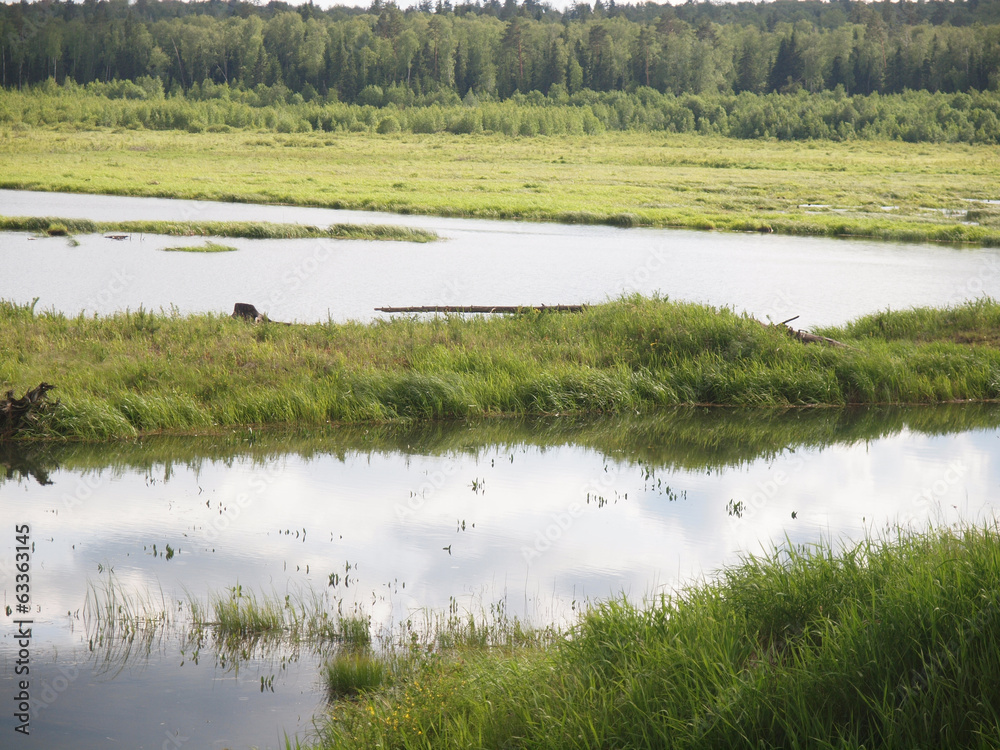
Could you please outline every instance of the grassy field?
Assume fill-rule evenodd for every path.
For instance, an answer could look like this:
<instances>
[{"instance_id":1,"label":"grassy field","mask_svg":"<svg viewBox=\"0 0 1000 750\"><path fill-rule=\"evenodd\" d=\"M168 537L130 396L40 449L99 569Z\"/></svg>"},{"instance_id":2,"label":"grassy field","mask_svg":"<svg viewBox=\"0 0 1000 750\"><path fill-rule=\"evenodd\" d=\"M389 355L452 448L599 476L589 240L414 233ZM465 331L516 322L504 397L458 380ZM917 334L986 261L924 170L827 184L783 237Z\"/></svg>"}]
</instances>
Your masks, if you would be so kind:
<instances>
[{"instance_id":1,"label":"grassy field","mask_svg":"<svg viewBox=\"0 0 1000 750\"><path fill-rule=\"evenodd\" d=\"M494 135L325 133L281 134L240 131L223 134L166 131L70 129L0 129L0 187L7 188L309 205L348 209L641 226L659 226L1000 245L1000 208L970 201L999 199L1000 152L993 146L858 141L842 142L745 141L708 136L637 133L521 138Z\"/></svg>"},{"instance_id":2,"label":"grassy field","mask_svg":"<svg viewBox=\"0 0 1000 750\"><path fill-rule=\"evenodd\" d=\"M837 748L994 747L1000 720L1000 650L1000 532L992 525L919 534L906 531L844 547L785 547L722 571L718 578L638 606L619 598L592 607L568 635L531 640L513 625L497 634L473 623L465 632L480 635L443 643L426 653L385 654L380 670L350 651L333 660L328 670L334 702L314 748L761 748Z\"/></svg>"},{"instance_id":3,"label":"grassy field","mask_svg":"<svg viewBox=\"0 0 1000 750\"><path fill-rule=\"evenodd\" d=\"M109 439L162 431L197 432L238 425L413 420L508 415L635 412L673 404L718 404L752 406L921 403L1000 399L1000 304L985 300L950 309L881 313L823 333L848 343L846 348L802 344L785 333L729 311L635 296L573 314L541 312L499 317L405 317L368 324L254 325L211 314L186 317L137 311L101 318L34 312L33 308L0 301L0 383L19 394L43 381L54 384L61 403L22 436Z\"/></svg>"}]
</instances>

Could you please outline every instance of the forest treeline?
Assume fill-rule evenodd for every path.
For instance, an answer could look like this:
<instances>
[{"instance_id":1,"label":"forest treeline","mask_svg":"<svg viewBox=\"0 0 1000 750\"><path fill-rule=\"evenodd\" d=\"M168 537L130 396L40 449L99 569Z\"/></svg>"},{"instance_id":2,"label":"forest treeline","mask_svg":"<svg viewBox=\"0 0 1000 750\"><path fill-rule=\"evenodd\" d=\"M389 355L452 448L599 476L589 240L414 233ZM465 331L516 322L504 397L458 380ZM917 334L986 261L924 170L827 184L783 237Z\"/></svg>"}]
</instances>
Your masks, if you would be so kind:
<instances>
[{"instance_id":1,"label":"forest treeline","mask_svg":"<svg viewBox=\"0 0 1000 750\"><path fill-rule=\"evenodd\" d=\"M684 5L581 3L562 13L534 0L457 4L444 0L405 9L377 0L367 9L296 7L274 2L263 7L243 2L180 2L172 0L86 0L81 3L46 1L0 5L0 80L6 88L23 88L51 79L58 84L157 79L167 96L187 92L200 99L206 87L224 86L231 91L280 92L282 99L297 95L305 103L345 103L382 107L440 94L500 101L533 92L558 98L592 92L635 92L641 88L677 97L788 94L826 91L865 96L920 90L943 93L994 91L1000 86L1000 0L967 0L963 2L862 2L688 3Z\"/></svg>"},{"instance_id":2,"label":"forest treeline","mask_svg":"<svg viewBox=\"0 0 1000 750\"><path fill-rule=\"evenodd\" d=\"M597 134L609 131L633 131L714 134L743 139L774 138L782 140L831 139L900 140L914 142L1000 143L1000 97L994 92L953 93L910 91L899 94L846 95L843 91L808 93L671 94L641 87L632 92L584 90L571 95L566 92L515 94L506 100L480 99L470 92L462 99L450 88L419 96L396 83L378 94L377 100L362 104L310 101L280 85L249 90L208 81L181 93L165 96L160 78L141 77L135 81L93 82L84 86L69 82L59 87L52 79L24 91L0 91L0 124L16 129L60 126L221 132L252 130L284 133L325 132L499 134L510 136Z\"/></svg>"}]
</instances>

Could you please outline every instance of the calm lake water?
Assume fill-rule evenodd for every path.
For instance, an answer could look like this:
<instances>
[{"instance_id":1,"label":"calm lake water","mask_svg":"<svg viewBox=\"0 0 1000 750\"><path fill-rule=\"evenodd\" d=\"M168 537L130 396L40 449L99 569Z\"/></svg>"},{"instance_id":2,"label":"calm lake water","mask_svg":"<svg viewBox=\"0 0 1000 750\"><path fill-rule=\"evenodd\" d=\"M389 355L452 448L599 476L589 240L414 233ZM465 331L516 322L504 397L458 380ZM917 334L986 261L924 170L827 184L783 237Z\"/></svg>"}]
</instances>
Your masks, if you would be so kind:
<instances>
[{"instance_id":1,"label":"calm lake water","mask_svg":"<svg viewBox=\"0 0 1000 750\"><path fill-rule=\"evenodd\" d=\"M859 538L897 524L916 526L991 518L1000 472L1000 408L979 406L924 409L772 411L679 409L635 419L506 421L430 425L411 429L353 428L306 434L233 433L212 438L158 439L107 446L55 445L5 448L0 460L4 528L0 564L11 569L15 523L29 523L33 540L31 669L34 711L30 738L17 737L18 748L159 748L181 736L190 747L282 747L285 734L307 736L312 716L324 706L319 667L323 656L307 646L259 649L237 657L207 640L195 658L181 624L166 628L145 644L112 639L97 646L85 604L90 586L99 590L112 572L121 587L170 611L238 585L263 596L321 597L327 610L368 614L375 634L427 610L483 613L496 606L536 624L567 624L584 603L624 593L637 600L713 575L718 568L785 539L798 543ZM16 645L9 617L0 636L0 695L13 695ZM10 738L13 721L8 711L1 730ZM5 604L13 604L12 587L6 583Z\"/></svg>"},{"instance_id":2,"label":"calm lake water","mask_svg":"<svg viewBox=\"0 0 1000 750\"><path fill-rule=\"evenodd\" d=\"M445 241L427 244L323 240L225 240L239 252L218 254L164 253L163 247L202 244L205 240L133 235L123 241L81 235L75 248L64 238L37 239L26 233L0 234L0 297L23 302L39 297L38 310L55 309L69 314L177 307L180 312L231 312L234 302L251 302L275 320L367 320L378 316L374 307L417 305L490 305L598 303L631 292L667 294L670 298L726 306L777 322L798 315L797 326L834 325L877 310L946 305L985 295L1000 296L1000 250L762 235L455 219L304 208L0 190L0 214L117 220L256 220L323 225L339 222L399 224L436 230Z\"/></svg>"},{"instance_id":3,"label":"calm lake water","mask_svg":"<svg viewBox=\"0 0 1000 750\"><path fill-rule=\"evenodd\" d=\"M204 438L160 438L101 446L57 445L0 446L0 576L4 592L0 648L1 744L27 748L279 748L287 737L305 737L325 704L320 668L329 650L286 642L252 643L236 648L190 631L189 603L239 590L290 601L315 601L334 619L341 613L369 616L376 637L436 612L505 613L539 625L567 625L587 602L624 594L638 600L711 576L721 567L782 542L858 539L898 524L914 526L992 519L1000 471L1000 407L952 406L919 409L817 410L676 409L637 418L532 420L331 429L308 433L234 433ZM37 239L26 233L0 233L0 297L25 303L38 296L38 309L105 314L127 309L230 312L235 302L251 302L277 320L372 320L381 305L595 303L632 291L727 306L775 321L798 315L801 327L834 324L885 308L948 304L1000 292L1000 251L906 244L433 218L287 207L0 191L0 214L122 220L143 219L390 223L434 229L444 241L424 244L316 240L278 241L225 240L239 251L225 254L165 253L161 248L204 240L134 235L121 242L97 236ZM12 710L21 648L13 625L15 525L31 527L31 736L15 736ZM95 623L93 605L112 584L121 595L168 616L165 626L111 637Z\"/></svg>"}]
</instances>

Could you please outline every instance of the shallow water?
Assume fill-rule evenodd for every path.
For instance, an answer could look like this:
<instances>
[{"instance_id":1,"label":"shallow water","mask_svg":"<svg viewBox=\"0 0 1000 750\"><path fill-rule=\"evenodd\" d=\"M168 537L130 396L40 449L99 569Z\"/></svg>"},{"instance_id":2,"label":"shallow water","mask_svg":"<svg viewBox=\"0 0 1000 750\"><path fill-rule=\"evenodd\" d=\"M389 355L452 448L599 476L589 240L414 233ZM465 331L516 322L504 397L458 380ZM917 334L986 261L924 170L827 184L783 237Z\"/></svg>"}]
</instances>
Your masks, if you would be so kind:
<instances>
[{"instance_id":1,"label":"shallow water","mask_svg":"<svg viewBox=\"0 0 1000 750\"><path fill-rule=\"evenodd\" d=\"M4 450L0 458L4 535L0 542L0 567L11 570L15 524L30 524L32 539L32 732L18 747L80 747L167 747L180 736L192 747L282 747L284 733L305 735L324 698L317 671L323 655L306 646L258 649L236 658L208 640L197 651L185 641L183 623L161 630L146 644L113 639L94 646L95 630L86 618L88 586L101 587L110 570L124 589L173 609L192 598L203 601L232 587L301 600L316 593L329 609L370 614L376 634L425 610L482 613L496 607L537 624L566 624L585 602L625 593L638 600L713 575L720 567L786 539L798 543L855 538L897 523L915 526L992 517L1000 469L1000 408L975 406L930 409L773 411L678 409L638 419L507 421L328 430L316 433L236 433L206 438L165 438L112 446L46 445ZM0 695L12 695L17 650L10 617L0 633ZM9 577L5 577L5 604L14 603ZM9 738L13 721L8 713L0 728Z\"/></svg>"},{"instance_id":2,"label":"shallow water","mask_svg":"<svg viewBox=\"0 0 1000 750\"><path fill-rule=\"evenodd\" d=\"M0 214L119 220L257 220L324 225L337 222L389 223L434 229L445 241L427 244L323 240L225 240L239 252L215 254L161 252L166 245L201 244L203 240L134 235L121 242L98 236L78 237L79 247L71 247L67 238L34 238L25 233L0 234L0 255L6 271L0 276L0 297L25 303L39 296L38 309L104 314L127 309L231 312L234 302L251 302L278 321L367 320L380 316L375 307L419 305L514 305L598 303L631 291L729 307L777 322L798 315L797 326L834 325L878 310L951 304L985 295L1000 296L1000 250L763 235L456 219L307 208L0 190Z\"/></svg>"}]
</instances>

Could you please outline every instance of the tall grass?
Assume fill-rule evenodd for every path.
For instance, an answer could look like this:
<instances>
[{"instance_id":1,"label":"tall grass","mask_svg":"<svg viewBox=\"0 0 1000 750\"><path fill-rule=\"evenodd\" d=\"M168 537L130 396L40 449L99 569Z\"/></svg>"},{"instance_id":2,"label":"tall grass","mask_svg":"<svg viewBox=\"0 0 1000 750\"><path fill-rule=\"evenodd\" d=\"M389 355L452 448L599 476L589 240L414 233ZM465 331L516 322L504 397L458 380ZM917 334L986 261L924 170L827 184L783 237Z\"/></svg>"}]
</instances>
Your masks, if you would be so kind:
<instances>
[{"instance_id":1,"label":"tall grass","mask_svg":"<svg viewBox=\"0 0 1000 750\"><path fill-rule=\"evenodd\" d=\"M990 747L996 735L1000 706L995 688L1000 676L1000 528L995 524L918 533L901 529L854 544L785 545L725 570L716 579L637 605L621 597L594 605L571 632L548 648L467 650L414 664L380 689L334 705L316 746L324 748L409 747L462 748L546 747L697 748L823 747L859 748Z\"/></svg>"},{"instance_id":2,"label":"tall grass","mask_svg":"<svg viewBox=\"0 0 1000 750\"><path fill-rule=\"evenodd\" d=\"M635 412L679 404L762 406L935 403L958 400L990 400L1000 397L1000 353L991 337L999 306L989 299L939 311L882 314L891 325L900 316L963 320L958 328L924 326L923 333L902 338L868 333L859 337L851 327L824 331L852 345L843 349L801 344L780 331L728 310L635 296L592 307L579 315L539 312L499 317L404 318L367 324L251 325L219 315L174 316L137 310L100 318L34 312L30 307L0 301L0 346L10 355L0 366L4 384L18 391L44 381L56 384L60 401L24 437L60 437L102 440L160 431L216 430L234 425L419 420L510 415Z\"/></svg>"}]
</instances>

